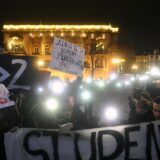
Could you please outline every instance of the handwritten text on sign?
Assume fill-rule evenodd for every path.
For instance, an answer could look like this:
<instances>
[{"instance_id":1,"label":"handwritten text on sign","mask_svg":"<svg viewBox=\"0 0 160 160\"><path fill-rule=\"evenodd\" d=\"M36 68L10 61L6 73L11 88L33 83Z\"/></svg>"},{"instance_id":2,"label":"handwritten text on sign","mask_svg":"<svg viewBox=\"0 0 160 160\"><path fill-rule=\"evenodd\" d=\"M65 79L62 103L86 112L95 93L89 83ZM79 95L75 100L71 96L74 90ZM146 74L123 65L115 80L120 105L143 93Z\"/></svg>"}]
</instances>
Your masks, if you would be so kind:
<instances>
[{"instance_id":1,"label":"handwritten text on sign","mask_svg":"<svg viewBox=\"0 0 160 160\"><path fill-rule=\"evenodd\" d=\"M54 47L52 56L51 61L49 67L55 69L59 70L63 72L66 72L78 75L82 75L83 67L84 57L85 53L84 48L81 47L69 42L59 38L55 37L54 40Z\"/></svg>"}]
</instances>

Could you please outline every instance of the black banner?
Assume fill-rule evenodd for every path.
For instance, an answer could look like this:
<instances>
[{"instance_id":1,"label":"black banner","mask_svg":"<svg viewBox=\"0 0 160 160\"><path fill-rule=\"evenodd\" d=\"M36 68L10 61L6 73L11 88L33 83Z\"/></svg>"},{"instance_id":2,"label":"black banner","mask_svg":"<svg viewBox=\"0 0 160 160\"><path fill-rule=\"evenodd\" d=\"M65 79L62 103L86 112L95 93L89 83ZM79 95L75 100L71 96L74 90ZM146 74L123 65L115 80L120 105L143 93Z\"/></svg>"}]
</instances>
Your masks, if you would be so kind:
<instances>
[{"instance_id":1,"label":"black banner","mask_svg":"<svg viewBox=\"0 0 160 160\"><path fill-rule=\"evenodd\" d=\"M38 68L36 65L37 59L36 57L26 56L22 56L4 55L0 55L0 83L3 83L9 90L14 89L23 89L30 90L31 86L37 81Z\"/></svg>"}]
</instances>

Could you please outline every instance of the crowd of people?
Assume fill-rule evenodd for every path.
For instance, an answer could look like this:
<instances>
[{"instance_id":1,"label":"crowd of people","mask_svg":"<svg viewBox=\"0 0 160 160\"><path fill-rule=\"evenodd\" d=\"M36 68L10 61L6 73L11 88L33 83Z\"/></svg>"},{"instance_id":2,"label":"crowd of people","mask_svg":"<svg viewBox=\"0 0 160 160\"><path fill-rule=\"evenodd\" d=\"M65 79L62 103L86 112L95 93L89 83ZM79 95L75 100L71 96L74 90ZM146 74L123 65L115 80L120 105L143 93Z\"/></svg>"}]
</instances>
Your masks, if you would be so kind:
<instances>
[{"instance_id":1,"label":"crowd of people","mask_svg":"<svg viewBox=\"0 0 160 160\"><path fill-rule=\"evenodd\" d=\"M44 106L44 99L40 96L35 94L31 91L17 90L14 92L9 92L7 88L2 84L0 84L0 132L2 133L7 132L14 129L18 127L38 128L66 130L75 130L101 127L103 126L98 125L98 119L92 116L92 112L93 106L91 102L87 104L85 110L81 110L77 92L78 92L77 87L81 84L81 79L77 79L77 82L71 84L72 87L67 90L66 96L60 97L59 100L61 103L58 112L54 113L51 111L47 111ZM159 87L152 83L153 86L149 85L144 88L133 87L130 95L128 98L128 103L130 110L128 119L118 124L131 124L144 122L148 122L156 120L160 120L160 96ZM109 126L109 124L106 125Z\"/></svg>"}]
</instances>

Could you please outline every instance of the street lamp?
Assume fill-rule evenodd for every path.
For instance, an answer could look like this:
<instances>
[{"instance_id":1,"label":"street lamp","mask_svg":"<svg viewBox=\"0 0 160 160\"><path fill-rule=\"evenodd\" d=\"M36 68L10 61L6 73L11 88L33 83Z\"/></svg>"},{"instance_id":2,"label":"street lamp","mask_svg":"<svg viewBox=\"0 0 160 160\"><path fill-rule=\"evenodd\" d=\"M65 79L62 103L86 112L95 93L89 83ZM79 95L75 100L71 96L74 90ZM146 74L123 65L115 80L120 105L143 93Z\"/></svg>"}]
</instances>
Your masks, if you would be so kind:
<instances>
[{"instance_id":1,"label":"street lamp","mask_svg":"<svg viewBox=\"0 0 160 160\"><path fill-rule=\"evenodd\" d=\"M114 58L111 60L113 64L118 65L118 74L121 74L122 72L122 63L125 62L125 59L118 58Z\"/></svg>"},{"instance_id":2,"label":"street lamp","mask_svg":"<svg viewBox=\"0 0 160 160\"><path fill-rule=\"evenodd\" d=\"M46 63L42 60L38 60L37 63L37 64L39 67L43 67L45 64Z\"/></svg>"},{"instance_id":3,"label":"street lamp","mask_svg":"<svg viewBox=\"0 0 160 160\"><path fill-rule=\"evenodd\" d=\"M133 64L131 68L134 70L137 70L138 68L138 66L134 64L134 66Z\"/></svg>"}]
</instances>

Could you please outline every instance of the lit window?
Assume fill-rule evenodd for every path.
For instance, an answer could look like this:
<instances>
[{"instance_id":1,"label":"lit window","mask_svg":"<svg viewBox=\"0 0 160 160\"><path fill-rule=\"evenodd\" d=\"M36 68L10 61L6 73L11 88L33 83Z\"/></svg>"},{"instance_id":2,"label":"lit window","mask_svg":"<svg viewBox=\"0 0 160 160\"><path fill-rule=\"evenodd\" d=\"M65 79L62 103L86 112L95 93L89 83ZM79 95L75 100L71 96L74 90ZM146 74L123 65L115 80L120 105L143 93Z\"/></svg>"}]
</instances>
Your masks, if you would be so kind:
<instances>
[{"instance_id":1,"label":"lit window","mask_svg":"<svg viewBox=\"0 0 160 160\"><path fill-rule=\"evenodd\" d=\"M16 54L17 53L24 53L23 38L24 37L16 36L12 36L9 40L7 46L8 44L8 48L7 49L11 52Z\"/></svg>"},{"instance_id":2,"label":"lit window","mask_svg":"<svg viewBox=\"0 0 160 160\"><path fill-rule=\"evenodd\" d=\"M34 52L35 54L39 54L39 46L37 45L35 45Z\"/></svg>"},{"instance_id":3,"label":"lit window","mask_svg":"<svg viewBox=\"0 0 160 160\"><path fill-rule=\"evenodd\" d=\"M103 68L103 63L102 59L97 59L95 65L96 68Z\"/></svg>"},{"instance_id":4,"label":"lit window","mask_svg":"<svg viewBox=\"0 0 160 160\"><path fill-rule=\"evenodd\" d=\"M45 54L50 54L49 47L49 45L45 45Z\"/></svg>"}]
</instances>

